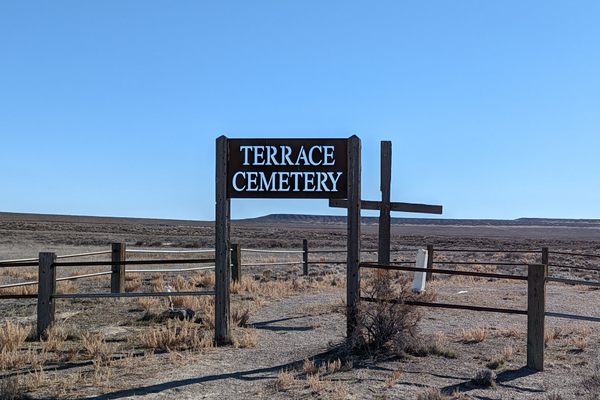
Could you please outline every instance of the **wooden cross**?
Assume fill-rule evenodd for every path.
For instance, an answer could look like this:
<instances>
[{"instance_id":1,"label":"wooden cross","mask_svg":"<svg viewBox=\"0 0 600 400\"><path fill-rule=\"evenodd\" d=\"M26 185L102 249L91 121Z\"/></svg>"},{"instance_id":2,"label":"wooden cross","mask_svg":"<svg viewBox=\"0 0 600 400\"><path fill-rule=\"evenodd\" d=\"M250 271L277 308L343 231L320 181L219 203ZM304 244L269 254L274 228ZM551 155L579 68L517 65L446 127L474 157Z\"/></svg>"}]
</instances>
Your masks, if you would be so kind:
<instances>
[{"instance_id":1,"label":"wooden cross","mask_svg":"<svg viewBox=\"0 0 600 400\"><path fill-rule=\"evenodd\" d=\"M430 214L442 214L442 206L399 202L391 202L391 171L392 145L391 141L381 141L381 179L380 188L382 195L382 201L361 200L360 205L361 209L380 210L379 225L378 264L389 264L390 260L391 236L391 219L390 215L391 211L398 212L425 213ZM329 199L329 206L337 208L348 208L348 200L344 199Z\"/></svg>"}]
</instances>

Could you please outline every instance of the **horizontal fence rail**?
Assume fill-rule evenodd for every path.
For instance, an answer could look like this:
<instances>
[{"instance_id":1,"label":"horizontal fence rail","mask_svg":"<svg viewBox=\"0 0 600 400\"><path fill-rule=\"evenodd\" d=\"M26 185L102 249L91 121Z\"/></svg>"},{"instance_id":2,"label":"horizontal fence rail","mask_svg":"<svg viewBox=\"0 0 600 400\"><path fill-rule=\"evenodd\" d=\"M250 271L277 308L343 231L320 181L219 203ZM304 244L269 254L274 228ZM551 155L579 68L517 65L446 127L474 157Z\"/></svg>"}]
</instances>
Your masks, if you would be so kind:
<instances>
[{"instance_id":1,"label":"horizontal fence rail","mask_svg":"<svg viewBox=\"0 0 600 400\"><path fill-rule=\"evenodd\" d=\"M501 279L520 280L527 281L527 276L492 273L473 271L465 271L441 269L427 269L415 267L409 267L393 265L385 265L373 263L361 263L358 265L362 268L370 268L377 269L394 270L412 272L425 272L454 275L481 277Z\"/></svg>"},{"instance_id":2,"label":"horizontal fence rail","mask_svg":"<svg viewBox=\"0 0 600 400\"><path fill-rule=\"evenodd\" d=\"M214 249L187 249L183 250L167 249L129 249L125 249L127 253L139 253L146 254L144 253L151 254L155 253L158 254L185 254L190 253L194 254L201 253L214 253Z\"/></svg>"},{"instance_id":3,"label":"horizontal fence rail","mask_svg":"<svg viewBox=\"0 0 600 400\"><path fill-rule=\"evenodd\" d=\"M187 291L185 292L137 292L115 293L89 293L67 294L53 294L51 297L55 299L73 299L96 298L114 298L127 297L125 298L134 297L160 297L183 296L213 295L214 295L215 291Z\"/></svg>"},{"instance_id":4,"label":"horizontal fence rail","mask_svg":"<svg viewBox=\"0 0 600 400\"><path fill-rule=\"evenodd\" d=\"M513 250L493 249L484 249L462 248L435 248L435 252L458 252L481 253L538 253L541 251L539 250L533 250L517 249Z\"/></svg>"},{"instance_id":5,"label":"horizontal fence rail","mask_svg":"<svg viewBox=\"0 0 600 400\"><path fill-rule=\"evenodd\" d=\"M192 264L213 263L216 261L213 259L169 259L167 260L124 260L118 261L118 264L123 265L149 265L172 264ZM56 262L52 264L55 266L65 267L80 266L110 266L116 263L112 261L92 261L86 262L84 261L80 262Z\"/></svg>"},{"instance_id":6,"label":"horizontal fence rail","mask_svg":"<svg viewBox=\"0 0 600 400\"><path fill-rule=\"evenodd\" d=\"M262 249L242 248L241 247L241 251L247 252L262 253L280 253L284 254L287 253L292 254L296 253L301 254L305 252L302 250L278 250Z\"/></svg>"},{"instance_id":7,"label":"horizontal fence rail","mask_svg":"<svg viewBox=\"0 0 600 400\"><path fill-rule=\"evenodd\" d=\"M443 303L430 302L412 301L386 300L376 299L365 297L360 297L362 301L378 303L379 302L385 302L395 304L403 304L415 306L420 306L436 308L454 309L476 311L500 313L511 314L527 315L527 310L521 310L501 308L477 306Z\"/></svg>"},{"instance_id":8,"label":"horizontal fence rail","mask_svg":"<svg viewBox=\"0 0 600 400\"><path fill-rule=\"evenodd\" d=\"M525 266L528 264L521 262L522 263L510 262L491 262L469 261L432 261L433 264L450 265L479 265L502 266Z\"/></svg>"},{"instance_id":9,"label":"horizontal fence rail","mask_svg":"<svg viewBox=\"0 0 600 400\"><path fill-rule=\"evenodd\" d=\"M581 253L575 252L554 251L553 251L549 251L548 253L550 254L554 254L570 256L584 257L595 258L600 258L600 255L596 254Z\"/></svg>"}]
</instances>

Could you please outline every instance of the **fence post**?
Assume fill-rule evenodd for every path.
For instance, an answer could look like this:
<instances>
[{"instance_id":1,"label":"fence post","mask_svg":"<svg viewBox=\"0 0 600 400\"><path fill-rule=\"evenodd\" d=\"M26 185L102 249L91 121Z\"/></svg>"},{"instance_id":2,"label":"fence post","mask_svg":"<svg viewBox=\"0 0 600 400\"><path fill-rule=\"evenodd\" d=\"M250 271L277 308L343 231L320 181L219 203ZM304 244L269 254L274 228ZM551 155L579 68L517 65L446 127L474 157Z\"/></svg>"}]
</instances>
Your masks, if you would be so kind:
<instances>
[{"instance_id":1,"label":"fence post","mask_svg":"<svg viewBox=\"0 0 600 400\"><path fill-rule=\"evenodd\" d=\"M527 367L537 371L543 371L544 367L544 346L545 324L545 294L547 271L547 265L537 265L528 265L528 299L527 314L528 318L527 329Z\"/></svg>"},{"instance_id":2,"label":"fence post","mask_svg":"<svg viewBox=\"0 0 600 400\"><path fill-rule=\"evenodd\" d=\"M49 252L39 252L38 279L37 317L37 339L43 339L47 338L47 331L53 322L55 313L55 305L53 297L56 291L56 274L54 264L56 260L56 254Z\"/></svg>"},{"instance_id":3,"label":"fence post","mask_svg":"<svg viewBox=\"0 0 600 400\"><path fill-rule=\"evenodd\" d=\"M433 269L434 248L433 245L427 245L427 267L426 265L427 270L429 270ZM430 281L434 278L432 273L428 271L426 274L426 281Z\"/></svg>"},{"instance_id":4,"label":"fence post","mask_svg":"<svg viewBox=\"0 0 600 400\"><path fill-rule=\"evenodd\" d=\"M308 250L308 243L307 239L303 239L303 276L307 276L309 272L309 266L308 261L309 257Z\"/></svg>"},{"instance_id":5,"label":"fence post","mask_svg":"<svg viewBox=\"0 0 600 400\"><path fill-rule=\"evenodd\" d=\"M241 280L241 249L239 244L231 244L231 266L232 280L239 283Z\"/></svg>"},{"instance_id":6,"label":"fence post","mask_svg":"<svg viewBox=\"0 0 600 400\"><path fill-rule=\"evenodd\" d=\"M112 258L111 281L111 293L123 293L125 290L125 266L121 262L126 260L126 243L112 243Z\"/></svg>"},{"instance_id":7,"label":"fence post","mask_svg":"<svg viewBox=\"0 0 600 400\"><path fill-rule=\"evenodd\" d=\"M549 248L547 247L543 247L542 250L542 257L541 264L546 265L550 264L549 263Z\"/></svg>"}]
</instances>

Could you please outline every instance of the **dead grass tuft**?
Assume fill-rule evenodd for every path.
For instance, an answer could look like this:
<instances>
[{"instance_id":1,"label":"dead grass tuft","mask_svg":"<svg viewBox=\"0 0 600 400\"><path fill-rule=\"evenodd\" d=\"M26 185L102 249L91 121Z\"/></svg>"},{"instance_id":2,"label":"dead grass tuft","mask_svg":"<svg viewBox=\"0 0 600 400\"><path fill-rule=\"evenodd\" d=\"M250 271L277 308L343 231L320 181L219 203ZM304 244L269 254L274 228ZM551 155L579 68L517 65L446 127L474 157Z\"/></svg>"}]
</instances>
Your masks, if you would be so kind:
<instances>
[{"instance_id":1,"label":"dead grass tuft","mask_svg":"<svg viewBox=\"0 0 600 400\"><path fill-rule=\"evenodd\" d=\"M256 329L250 328L246 328L244 329L234 329L232 332L232 343L235 348L252 348L256 346L258 342L258 333Z\"/></svg>"},{"instance_id":2,"label":"dead grass tuft","mask_svg":"<svg viewBox=\"0 0 600 400\"><path fill-rule=\"evenodd\" d=\"M14 323L8 321L1 326L0 327L0 351L8 351L10 352L18 350L25 342L32 329L31 326Z\"/></svg>"},{"instance_id":3,"label":"dead grass tuft","mask_svg":"<svg viewBox=\"0 0 600 400\"><path fill-rule=\"evenodd\" d=\"M62 325L58 323L53 323L47 331L45 338L42 343L42 348L46 351L56 351L64 347L64 343L68 336L66 328Z\"/></svg>"},{"instance_id":4,"label":"dead grass tuft","mask_svg":"<svg viewBox=\"0 0 600 400\"><path fill-rule=\"evenodd\" d=\"M112 354L112 349L110 345L106 342L104 336L101 334L95 333L97 334L84 334L82 337L82 346L86 353L93 359L101 363L107 362L110 358Z\"/></svg>"},{"instance_id":5,"label":"dead grass tuft","mask_svg":"<svg viewBox=\"0 0 600 400\"><path fill-rule=\"evenodd\" d=\"M287 391L293 387L297 384L297 380L294 375L288 371L281 371L277 376L274 384L276 391Z\"/></svg>"},{"instance_id":6,"label":"dead grass tuft","mask_svg":"<svg viewBox=\"0 0 600 400\"><path fill-rule=\"evenodd\" d=\"M78 292L80 287L78 283L74 281L70 280L64 280L66 281L61 281L57 282L57 293L64 294L69 294L76 293Z\"/></svg>"},{"instance_id":7,"label":"dead grass tuft","mask_svg":"<svg viewBox=\"0 0 600 400\"><path fill-rule=\"evenodd\" d=\"M489 332L486 328L478 327L479 328L474 328L466 330L463 329L461 333L462 337L462 342L468 344L474 343L478 343L484 341L488 336Z\"/></svg>"},{"instance_id":8,"label":"dead grass tuft","mask_svg":"<svg viewBox=\"0 0 600 400\"><path fill-rule=\"evenodd\" d=\"M398 370L393 372L385 378L384 383L386 387L390 388L394 386L401 380L402 376L402 372Z\"/></svg>"},{"instance_id":9,"label":"dead grass tuft","mask_svg":"<svg viewBox=\"0 0 600 400\"><path fill-rule=\"evenodd\" d=\"M143 332L137 337L137 342L142 346L146 348L168 351L177 350L198 350L213 347L212 332L190 321L167 320L166 325L162 327Z\"/></svg>"}]
</instances>

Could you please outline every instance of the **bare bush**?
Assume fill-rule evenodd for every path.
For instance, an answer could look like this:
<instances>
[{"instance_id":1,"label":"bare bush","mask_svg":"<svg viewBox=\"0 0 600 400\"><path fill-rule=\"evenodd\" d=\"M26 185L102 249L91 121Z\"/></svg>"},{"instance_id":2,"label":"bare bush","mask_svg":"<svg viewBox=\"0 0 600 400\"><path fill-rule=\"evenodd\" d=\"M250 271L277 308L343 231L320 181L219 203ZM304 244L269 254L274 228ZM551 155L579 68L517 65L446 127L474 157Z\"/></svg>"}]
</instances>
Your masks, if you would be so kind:
<instances>
[{"instance_id":1,"label":"bare bush","mask_svg":"<svg viewBox=\"0 0 600 400\"><path fill-rule=\"evenodd\" d=\"M405 302L417 300L426 301L432 298L433 294L422 295L416 294L411 291L410 283L408 277L399 277L394 283L387 273L378 272L365 281L363 292L369 301L362 302L358 310L356 334L351 339L351 346L354 351L392 351L399 355L417 347L418 341L417 336L418 324L422 316L420 312Z\"/></svg>"}]
</instances>

